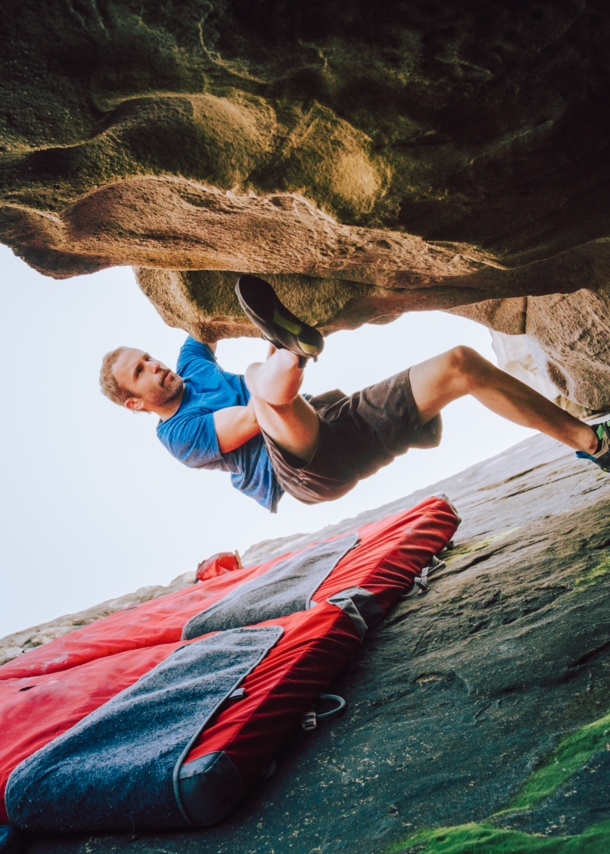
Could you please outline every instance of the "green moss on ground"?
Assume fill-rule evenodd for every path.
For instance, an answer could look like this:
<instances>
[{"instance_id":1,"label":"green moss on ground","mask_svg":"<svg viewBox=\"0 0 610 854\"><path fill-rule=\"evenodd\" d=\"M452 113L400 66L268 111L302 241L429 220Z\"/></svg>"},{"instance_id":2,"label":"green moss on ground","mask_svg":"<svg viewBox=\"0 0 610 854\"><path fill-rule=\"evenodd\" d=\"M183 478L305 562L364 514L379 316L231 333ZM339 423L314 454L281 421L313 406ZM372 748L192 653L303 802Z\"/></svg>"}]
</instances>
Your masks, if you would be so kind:
<instances>
[{"instance_id":1,"label":"green moss on ground","mask_svg":"<svg viewBox=\"0 0 610 854\"><path fill-rule=\"evenodd\" d=\"M401 852L416 851L420 854L479 854L606 854L610 849L610 822L604 822L586 829L582 834L576 836L548 838L512 830L499 829L491 825L474 823L455 827L420 831L404 842L394 846L386 854L397 854Z\"/></svg>"}]
</instances>

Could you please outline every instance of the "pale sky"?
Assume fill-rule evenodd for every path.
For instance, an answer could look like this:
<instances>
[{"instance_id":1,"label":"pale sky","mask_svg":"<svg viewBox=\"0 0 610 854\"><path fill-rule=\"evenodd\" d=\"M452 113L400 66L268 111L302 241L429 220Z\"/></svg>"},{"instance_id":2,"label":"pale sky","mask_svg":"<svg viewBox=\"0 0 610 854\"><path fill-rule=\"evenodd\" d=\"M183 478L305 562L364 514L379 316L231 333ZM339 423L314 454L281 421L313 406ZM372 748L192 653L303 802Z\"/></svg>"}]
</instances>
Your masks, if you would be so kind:
<instances>
[{"instance_id":1,"label":"pale sky","mask_svg":"<svg viewBox=\"0 0 610 854\"><path fill-rule=\"evenodd\" d=\"M185 332L167 327L139 290L130 268L117 268L60 282L39 275L0 245L2 405L0 471L2 486L0 530L0 637L151 584L165 584L215 552L247 548L255 542L301 532L309 532L404 496L498 453L533 433L496 417L471 398L458 401L444 411L444 438L438 450L411 450L338 501L310 507L283 496L276 517L234 490L226 473L190 470L173 459L155 437L156 416L134 415L108 402L98 390L98 375L102 354L124 343L142 348L174 367ZM470 321L437 311L408 314L391 324L330 335L319 363L309 365L303 390L315 394L337 387L348 394L460 343L469 345L495 362L488 330ZM224 369L242 374L249 362L264 359L267 347L261 339L221 341L216 355Z\"/></svg>"}]
</instances>

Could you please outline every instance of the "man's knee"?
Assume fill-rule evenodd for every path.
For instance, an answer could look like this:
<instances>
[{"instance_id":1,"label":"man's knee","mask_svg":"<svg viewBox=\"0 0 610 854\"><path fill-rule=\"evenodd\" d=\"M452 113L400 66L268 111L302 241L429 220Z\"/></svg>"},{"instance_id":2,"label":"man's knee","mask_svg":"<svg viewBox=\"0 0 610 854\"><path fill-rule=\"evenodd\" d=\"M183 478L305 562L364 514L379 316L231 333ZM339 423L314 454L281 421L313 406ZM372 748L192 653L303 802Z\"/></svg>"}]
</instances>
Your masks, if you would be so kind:
<instances>
[{"instance_id":1,"label":"man's knee","mask_svg":"<svg viewBox=\"0 0 610 854\"><path fill-rule=\"evenodd\" d=\"M468 384L475 383L485 370L488 363L477 351L470 347L464 345L460 345L453 348L446 353L449 365L449 371L457 378L463 379Z\"/></svg>"},{"instance_id":2,"label":"man's knee","mask_svg":"<svg viewBox=\"0 0 610 854\"><path fill-rule=\"evenodd\" d=\"M470 373L475 370L479 369L485 360L480 355L477 351L470 347L463 345L459 345L446 352L450 360L452 369L459 373L465 374Z\"/></svg>"},{"instance_id":3,"label":"man's knee","mask_svg":"<svg viewBox=\"0 0 610 854\"><path fill-rule=\"evenodd\" d=\"M262 363L252 363L247 368L244 375L244 380L250 394L254 397L256 397L256 375Z\"/></svg>"}]
</instances>

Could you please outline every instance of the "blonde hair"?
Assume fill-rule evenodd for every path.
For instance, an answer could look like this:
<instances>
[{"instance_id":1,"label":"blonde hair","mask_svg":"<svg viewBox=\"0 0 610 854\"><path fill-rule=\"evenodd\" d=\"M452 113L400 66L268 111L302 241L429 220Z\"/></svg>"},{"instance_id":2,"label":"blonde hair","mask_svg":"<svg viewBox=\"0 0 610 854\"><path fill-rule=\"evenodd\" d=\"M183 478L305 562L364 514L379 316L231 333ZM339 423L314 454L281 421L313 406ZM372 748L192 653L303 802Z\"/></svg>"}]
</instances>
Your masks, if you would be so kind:
<instances>
[{"instance_id":1,"label":"blonde hair","mask_svg":"<svg viewBox=\"0 0 610 854\"><path fill-rule=\"evenodd\" d=\"M132 396L130 391L120 386L114 374L114 367L121 354L127 347L121 346L106 354L103 359L100 371L99 381L101 392L109 399L118 405L123 406L128 398Z\"/></svg>"}]
</instances>

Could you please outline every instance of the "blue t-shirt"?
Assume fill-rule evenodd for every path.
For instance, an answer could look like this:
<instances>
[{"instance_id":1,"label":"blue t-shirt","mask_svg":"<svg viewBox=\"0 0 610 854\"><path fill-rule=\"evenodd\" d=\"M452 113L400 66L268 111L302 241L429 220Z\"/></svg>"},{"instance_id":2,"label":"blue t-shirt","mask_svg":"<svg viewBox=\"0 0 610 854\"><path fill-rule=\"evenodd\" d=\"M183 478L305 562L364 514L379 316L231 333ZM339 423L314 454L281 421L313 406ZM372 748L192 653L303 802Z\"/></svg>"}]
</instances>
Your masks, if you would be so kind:
<instances>
[{"instance_id":1,"label":"blue t-shirt","mask_svg":"<svg viewBox=\"0 0 610 854\"><path fill-rule=\"evenodd\" d=\"M157 428L158 438L174 457L189 467L215 469L231 472L232 485L271 511L275 512L283 491L276 479L261 433L232 451L221 454L212 413L227 407L246 405L250 396L242 375L231 374L222 370L209 346L188 337L179 354L177 372L185 382L183 396L179 409L171 418L160 422Z\"/></svg>"}]
</instances>

